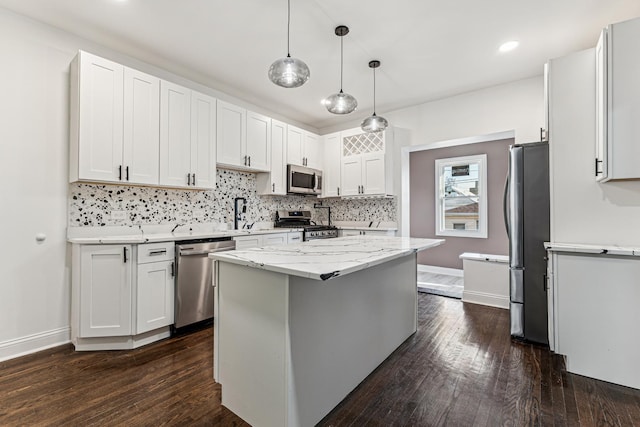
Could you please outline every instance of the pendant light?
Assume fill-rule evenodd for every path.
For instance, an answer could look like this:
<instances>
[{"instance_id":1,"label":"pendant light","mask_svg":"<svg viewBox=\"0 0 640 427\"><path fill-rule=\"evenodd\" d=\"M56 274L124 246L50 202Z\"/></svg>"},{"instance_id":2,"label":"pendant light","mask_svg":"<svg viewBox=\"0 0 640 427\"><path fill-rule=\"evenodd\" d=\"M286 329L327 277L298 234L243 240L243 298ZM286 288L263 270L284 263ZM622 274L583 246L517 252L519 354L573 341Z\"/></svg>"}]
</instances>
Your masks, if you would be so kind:
<instances>
[{"instance_id":1,"label":"pendant light","mask_svg":"<svg viewBox=\"0 0 640 427\"><path fill-rule=\"evenodd\" d=\"M368 63L369 67L373 69L373 83L374 81L373 102L374 109L372 116L368 117L364 119L361 125L361 129L366 132L379 132L385 130L388 126L388 121L384 118L376 115L375 108L375 93L376 88L375 77L375 69L380 66L380 60L373 60Z\"/></svg>"},{"instance_id":2,"label":"pendant light","mask_svg":"<svg viewBox=\"0 0 640 427\"><path fill-rule=\"evenodd\" d=\"M342 25L335 28L335 34L340 37L341 47L340 78L340 92L331 95L325 99L324 104L328 111L334 114L348 114L354 111L357 107L357 100L351 95L344 93L342 88L343 80L343 37L349 33L349 27Z\"/></svg>"},{"instance_id":3,"label":"pendant light","mask_svg":"<svg viewBox=\"0 0 640 427\"><path fill-rule=\"evenodd\" d=\"M302 60L291 57L289 44L290 34L290 0L288 0L287 36L287 57L276 60L270 67L268 73L269 79L276 85L286 88L294 88L302 86L310 77L310 71L308 67Z\"/></svg>"}]
</instances>

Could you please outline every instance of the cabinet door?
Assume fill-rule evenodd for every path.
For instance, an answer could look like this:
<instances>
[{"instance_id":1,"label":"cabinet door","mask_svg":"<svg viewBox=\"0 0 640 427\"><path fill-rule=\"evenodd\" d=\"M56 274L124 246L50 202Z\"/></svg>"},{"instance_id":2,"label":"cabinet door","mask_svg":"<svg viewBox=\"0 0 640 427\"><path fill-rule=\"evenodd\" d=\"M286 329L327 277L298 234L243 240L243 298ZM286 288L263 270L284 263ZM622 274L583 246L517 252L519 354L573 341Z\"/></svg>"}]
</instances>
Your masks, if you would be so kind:
<instances>
[{"instance_id":1,"label":"cabinet door","mask_svg":"<svg viewBox=\"0 0 640 427\"><path fill-rule=\"evenodd\" d=\"M263 245L268 246L272 246L276 245L287 244L288 242L288 233L276 233L274 234L266 234L262 236L263 238Z\"/></svg>"},{"instance_id":2,"label":"cabinet door","mask_svg":"<svg viewBox=\"0 0 640 427\"><path fill-rule=\"evenodd\" d=\"M341 195L340 190L341 166L341 146L340 133L336 133L325 136L323 146L324 144L324 157L323 180L323 197L336 197Z\"/></svg>"},{"instance_id":3,"label":"cabinet door","mask_svg":"<svg viewBox=\"0 0 640 427\"><path fill-rule=\"evenodd\" d=\"M363 194L385 194L385 159L383 153L371 153L362 155L362 178Z\"/></svg>"},{"instance_id":4,"label":"cabinet door","mask_svg":"<svg viewBox=\"0 0 640 427\"><path fill-rule=\"evenodd\" d=\"M140 184L159 184L159 125L160 79L129 68L124 68L124 125L123 148L123 169L122 176L124 181Z\"/></svg>"},{"instance_id":5,"label":"cabinet door","mask_svg":"<svg viewBox=\"0 0 640 427\"><path fill-rule=\"evenodd\" d=\"M271 118L255 113L247 111L247 128L246 153L248 160L247 166L253 169L268 171L270 162L271 138Z\"/></svg>"},{"instance_id":6,"label":"cabinet door","mask_svg":"<svg viewBox=\"0 0 640 427\"><path fill-rule=\"evenodd\" d=\"M136 334L144 333L151 330L170 325L174 323L174 275L173 277L174 266L173 261L165 261L138 265L136 301L137 301L137 307Z\"/></svg>"},{"instance_id":7,"label":"cabinet door","mask_svg":"<svg viewBox=\"0 0 640 427\"><path fill-rule=\"evenodd\" d=\"M218 100L217 105L217 162L223 164L238 166L246 166L246 160L245 156L246 148L246 110L237 106Z\"/></svg>"},{"instance_id":8,"label":"cabinet door","mask_svg":"<svg viewBox=\"0 0 640 427\"><path fill-rule=\"evenodd\" d=\"M309 132L304 132L304 155L306 166L317 169L322 170L323 166L323 154L322 145L318 136Z\"/></svg>"},{"instance_id":9,"label":"cabinet door","mask_svg":"<svg viewBox=\"0 0 640 427\"><path fill-rule=\"evenodd\" d=\"M126 336L131 334L131 291L131 252L131 245L88 245L81 248L80 283L80 337Z\"/></svg>"},{"instance_id":10,"label":"cabinet door","mask_svg":"<svg viewBox=\"0 0 640 427\"><path fill-rule=\"evenodd\" d=\"M271 164L270 166L271 174L272 194L286 194L286 136L287 128L285 123L273 120L271 130Z\"/></svg>"},{"instance_id":11,"label":"cabinet door","mask_svg":"<svg viewBox=\"0 0 640 427\"><path fill-rule=\"evenodd\" d=\"M287 131L287 163L297 165L304 166L303 161L303 153L304 131L301 129L289 125Z\"/></svg>"},{"instance_id":12,"label":"cabinet door","mask_svg":"<svg viewBox=\"0 0 640 427\"><path fill-rule=\"evenodd\" d=\"M607 154L607 78L606 74L607 70L606 45L607 41L607 29L602 31L596 47L596 157L594 167L594 174L597 181L606 180L608 176L607 171L607 165L608 161Z\"/></svg>"},{"instance_id":13,"label":"cabinet door","mask_svg":"<svg viewBox=\"0 0 640 427\"><path fill-rule=\"evenodd\" d=\"M241 249L245 249L262 246L263 243L262 236L258 235L254 235L252 236L248 236L236 237L233 239L236 243L236 249L240 250Z\"/></svg>"},{"instance_id":14,"label":"cabinet door","mask_svg":"<svg viewBox=\"0 0 640 427\"><path fill-rule=\"evenodd\" d=\"M190 162L192 175L191 180L192 185L201 188L215 188L216 174L216 99L198 92L192 91L191 96L191 158Z\"/></svg>"},{"instance_id":15,"label":"cabinet door","mask_svg":"<svg viewBox=\"0 0 640 427\"><path fill-rule=\"evenodd\" d=\"M359 195L362 182L361 173L361 160L360 156L352 156L343 158L342 163L341 177L342 181L342 196Z\"/></svg>"},{"instance_id":16,"label":"cabinet door","mask_svg":"<svg viewBox=\"0 0 640 427\"><path fill-rule=\"evenodd\" d=\"M123 79L124 67L116 63L81 51L79 77L80 81L79 98L79 156L78 160L79 166L78 175L79 179L115 182L119 182L119 170L122 165L123 123Z\"/></svg>"},{"instance_id":17,"label":"cabinet door","mask_svg":"<svg viewBox=\"0 0 640 427\"><path fill-rule=\"evenodd\" d=\"M162 80L161 85L160 118L160 184L174 186L188 186L190 179L191 145L190 138L191 120L190 122L191 93L189 89Z\"/></svg>"}]
</instances>

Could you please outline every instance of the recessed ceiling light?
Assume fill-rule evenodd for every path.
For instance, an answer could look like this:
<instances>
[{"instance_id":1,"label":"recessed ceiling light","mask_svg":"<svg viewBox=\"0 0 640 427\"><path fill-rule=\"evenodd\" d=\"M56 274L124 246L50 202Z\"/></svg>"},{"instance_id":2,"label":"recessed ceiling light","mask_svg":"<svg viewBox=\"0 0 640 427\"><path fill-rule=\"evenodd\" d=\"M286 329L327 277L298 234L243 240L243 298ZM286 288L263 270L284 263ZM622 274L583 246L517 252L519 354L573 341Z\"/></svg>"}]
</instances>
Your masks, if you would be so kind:
<instances>
[{"instance_id":1,"label":"recessed ceiling light","mask_svg":"<svg viewBox=\"0 0 640 427\"><path fill-rule=\"evenodd\" d=\"M508 52L513 50L518 47L519 43L518 41L514 40L503 43L499 48L499 51L502 53Z\"/></svg>"}]
</instances>

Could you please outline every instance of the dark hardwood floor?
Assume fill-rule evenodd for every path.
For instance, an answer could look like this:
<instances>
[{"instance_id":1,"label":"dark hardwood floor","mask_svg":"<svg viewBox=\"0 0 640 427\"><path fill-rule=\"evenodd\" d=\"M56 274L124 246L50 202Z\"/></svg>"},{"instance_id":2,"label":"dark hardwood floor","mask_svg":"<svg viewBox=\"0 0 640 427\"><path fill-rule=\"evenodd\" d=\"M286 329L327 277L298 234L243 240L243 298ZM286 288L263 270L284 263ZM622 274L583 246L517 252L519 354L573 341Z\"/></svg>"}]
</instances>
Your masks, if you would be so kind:
<instances>
[{"instance_id":1,"label":"dark hardwood floor","mask_svg":"<svg viewBox=\"0 0 640 427\"><path fill-rule=\"evenodd\" d=\"M426 294L419 294L419 331L404 343L336 408L321 421L321 426L430 426L434 425L471 426L572 425L640 426L640 391L566 373L562 359L537 346L510 342L508 311L463 303L457 300ZM212 381L212 329L208 328L192 334L172 338L132 351L74 352L70 345L0 363L0 426L35 425L67 426L112 425L241 426L247 424L220 405L220 386Z\"/></svg>"}]
</instances>

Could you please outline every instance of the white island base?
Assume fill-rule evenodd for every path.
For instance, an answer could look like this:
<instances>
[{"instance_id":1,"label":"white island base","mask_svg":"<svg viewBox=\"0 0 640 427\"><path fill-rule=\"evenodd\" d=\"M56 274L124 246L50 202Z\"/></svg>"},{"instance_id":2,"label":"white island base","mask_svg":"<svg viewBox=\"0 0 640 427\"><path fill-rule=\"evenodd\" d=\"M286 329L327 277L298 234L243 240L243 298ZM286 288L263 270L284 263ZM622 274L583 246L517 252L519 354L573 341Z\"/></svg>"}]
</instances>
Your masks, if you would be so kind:
<instances>
[{"instance_id":1,"label":"white island base","mask_svg":"<svg viewBox=\"0 0 640 427\"><path fill-rule=\"evenodd\" d=\"M417 329L416 251L368 268L324 281L216 260L216 282L217 288L214 345L214 379L222 385L222 404L253 426L311 426L317 423Z\"/></svg>"}]
</instances>

